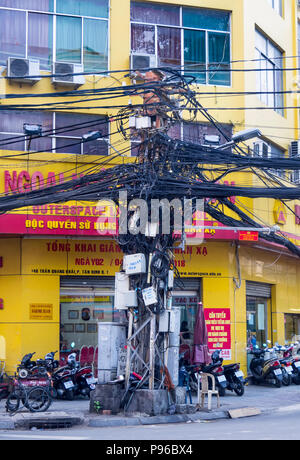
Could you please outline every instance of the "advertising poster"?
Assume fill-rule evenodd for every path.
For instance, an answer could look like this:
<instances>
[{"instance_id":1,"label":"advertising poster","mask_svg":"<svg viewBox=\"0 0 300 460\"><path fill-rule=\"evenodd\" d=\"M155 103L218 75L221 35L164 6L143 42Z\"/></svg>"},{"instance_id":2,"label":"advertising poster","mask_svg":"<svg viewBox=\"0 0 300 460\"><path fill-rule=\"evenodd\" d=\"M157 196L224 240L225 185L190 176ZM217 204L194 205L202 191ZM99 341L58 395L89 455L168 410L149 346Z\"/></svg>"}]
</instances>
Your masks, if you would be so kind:
<instances>
[{"instance_id":1,"label":"advertising poster","mask_svg":"<svg viewBox=\"0 0 300 460\"><path fill-rule=\"evenodd\" d=\"M208 346L211 353L217 350L222 350L222 356L224 360L231 360L231 333L230 308L205 308L204 311L208 334Z\"/></svg>"}]
</instances>

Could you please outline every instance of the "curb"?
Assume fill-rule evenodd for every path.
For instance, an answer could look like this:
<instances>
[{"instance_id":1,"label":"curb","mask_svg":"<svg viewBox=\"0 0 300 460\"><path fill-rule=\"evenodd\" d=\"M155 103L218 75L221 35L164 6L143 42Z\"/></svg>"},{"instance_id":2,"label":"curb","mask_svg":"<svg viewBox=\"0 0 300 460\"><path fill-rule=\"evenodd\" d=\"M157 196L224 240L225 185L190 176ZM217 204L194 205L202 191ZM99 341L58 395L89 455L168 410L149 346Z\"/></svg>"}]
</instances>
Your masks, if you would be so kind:
<instances>
[{"instance_id":1,"label":"curb","mask_svg":"<svg viewBox=\"0 0 300 460\"><path fill-rule=\"evenodd\" d=\"M207 421L221 419L228 419L229 417L227 411L218 411L216 412L199 413L191 414L184 414L164 415L148 417L140 416L142 417L115 418L114 419L112 415L110 418L105 418L99 419L97 418L89 419L88 424L89 427L115 427L119 426L156 425L163 424L184 423L200 421Z\"/></svg>"},{"instance_id":2,"label":"curb","mask_svg":"<svg viewBox=\"0 0 300 460\"><path fill-rule=\"evenodd\" d=\"M196 422L196 423L230 418L230 409L224 410L216 410L211 411L205 410L190 414L180 414L168 415L120 417L116 416L98 417L79 416L78 414L60 413L55 414L54 412L50 414L44 413L39 415L27 413L18 415L11 417L5 416L0 418L0 430L30 429L34 427L48 428L63 428L78 425L84 425L90 427L104 428L115 427L135 426L158 425L180 423L189 423ZM300 404L296 405L288 406L271 409L260 409L260 414L253 415L262 415L267 413L284 411L300 409ZM246 409L245 407L240 410Z\"/></svg>"}]
</instances>

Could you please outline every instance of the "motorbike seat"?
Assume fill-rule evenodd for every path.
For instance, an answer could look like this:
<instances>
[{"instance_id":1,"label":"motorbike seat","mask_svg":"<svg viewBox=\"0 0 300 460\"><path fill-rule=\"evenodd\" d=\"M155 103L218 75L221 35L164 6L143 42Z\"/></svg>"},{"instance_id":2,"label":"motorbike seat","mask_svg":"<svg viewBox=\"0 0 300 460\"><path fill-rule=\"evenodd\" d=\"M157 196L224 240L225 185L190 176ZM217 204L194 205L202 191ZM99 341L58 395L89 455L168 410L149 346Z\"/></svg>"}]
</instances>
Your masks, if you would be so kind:
<instances>
[{"instance_id":1,"label":"motorbike seat","mask_svg":"<svg viewBox=\"0 0 300 460\"><path fill-rule=\"evenodd\" d=\"M224 370L227 370L235 368L236 364L230 364L226 365L223 365Z\"/></svg>"}]
</instances>

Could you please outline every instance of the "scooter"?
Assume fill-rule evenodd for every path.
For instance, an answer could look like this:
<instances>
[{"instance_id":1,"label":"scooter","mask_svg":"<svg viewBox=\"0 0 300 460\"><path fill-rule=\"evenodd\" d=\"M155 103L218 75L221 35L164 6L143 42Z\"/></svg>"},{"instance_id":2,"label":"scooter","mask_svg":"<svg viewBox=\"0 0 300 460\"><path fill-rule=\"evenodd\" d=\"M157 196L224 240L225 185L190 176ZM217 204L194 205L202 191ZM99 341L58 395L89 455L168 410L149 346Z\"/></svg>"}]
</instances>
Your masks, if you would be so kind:
<instances>
[{"instance_id":1,"label":"scooter","mask_svg":"<svg viewBox=\"0 0 300 460\"><path fill-rule=\"evenodd\" d=\"M291 385L292 381L292 377L293 371L292 363L290 358L286 356L284 356L284 353L286 349L285 347L278 345L274 347L274 351L279 355L280 353L282 357L278 356L277 356L281 366L282 374L283 378L282 379L282 385L287 386Z\"/></svg>"},{"instance_id":2,"label":"scooter","mask_svg":"<svg viewBox=\"0 0 300 460\"><path fill-rule=\"evenodd\" d=\"M297 355L293 356L293 351L295 347L293 344L285 348L283 355L284 357L289 359L291 364L292 370L292 375L291 373L292 381L292 382L296 384L296 385L300 385L300 356Z\"/></svg>"},{"instance_id":3,"label":"scooter","mask_svg":"<svg viewBox=\"0 0 300 460\"><path fill-rule=\"evenodd\" d=\"M250 368L252 375L253 383L258 385L261 383L271 384L279 388L282 386L283 377L280 363L278 359L273 357L269 359L265 359L265 355L268 351L268 349L253 348L249 353L254 355L250 363Z\"/></svg>"},{"instance_id":4,"label":"scooter","mask_svg":"<svg viewBox=\"0 0 300 460\"><path fill-rule=\"evenodd\" d=\"M235 364L223 365L224 374L228 383L227 389L234 392L239 396L243 396L245 390L244 386L245 384L244 375L240 368L240 363L233 363ZM212 357L213 361L216 360L223 360L220 355L221 351L219 350L214 353Z\"/></svg>"},{"instance_id":5,"label":"scooter","mask_svg":"<svg viewBox=\"0 0 300 460\"><path fill-rule=\"evenodd\" d=\"M75 395L75 385L73 379L74 370L68 364L53 371L52 375L53 387L55 395L58 399L62 399L73 400Z\"/></svg>"},{"instance_id":6,"label":"scooter","mask_svg":"<svg viewBox=\"0 0 300 460\"><path fill-rule=\"evenodd\" d=\"M212 363L207 365L202 365L201 364L200 369L202 372L212 374L215 378L216 388L218 389L220 397L221 396L225 396L226 390L228 386L228 382L226 378L224 373L224 369L222 365L223 363L223 358L220 357L220 353L215 351L212 355Z\"/></svg>"},{"instance_id":7,"label":"scooter","mask_svg":"<svg viewBox=\"0 0 300 460\"><path fill-rule=\"evenodd\" d=\"M32 377L46 377L47 375L47 370L44 364L44 361L40 359L36 361L33 361L32 358L34 356L35 352L27 354L22 358L22 359L20 364L18 365L17 370L17 374L19 378L24 379Z\"/></svg>"},{"instance_id":8,"label":"scooter","mask_svg":"<svg viewBox=\"0 0 300 460\"><path fill-rule=\"evenodd\" d=\"M90 392L95 389L95 385L97 381L93 374L93 370L91 366L80 367L80 363L76 361L76 355L77 354L73 353L68 356L68 365L73 372L72 376L74 385L74 393L76 397L78 395L90 397Z\"/></svg>"}]
</instances>

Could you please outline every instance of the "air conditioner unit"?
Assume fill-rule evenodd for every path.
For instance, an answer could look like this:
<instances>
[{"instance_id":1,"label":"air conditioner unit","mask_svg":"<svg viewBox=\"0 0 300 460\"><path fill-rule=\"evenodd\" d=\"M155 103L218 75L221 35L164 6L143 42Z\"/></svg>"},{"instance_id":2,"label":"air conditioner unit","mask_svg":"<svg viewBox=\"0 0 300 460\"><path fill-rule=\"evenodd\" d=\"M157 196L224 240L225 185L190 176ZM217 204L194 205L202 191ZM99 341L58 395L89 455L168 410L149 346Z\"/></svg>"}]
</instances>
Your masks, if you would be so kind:
<instances>
[{"instance_id":1,"label":"air conditioner unit","mask_svg":"<svg viewBox=\"0 0 300 460\"><path fill-rule=\"evenodd\" d=\"M7 77L14 79L10 81L12 81L30 84L34 84L39 81L40 81L41 77L39 77L40 73L40 65L39 60L32 59L18 58L9 57L7 65Z\"/></svg>"},{"instance_id":2,"label":"air conditioner unit","mask_svg":"<svg viewBox=\"0 0 300 460\"><path fill-rule=\"evenodd\" d=\"M300 156L300 142L299 140L297 141L292 141L290 145L289 151L289 155L291 158L294 157Z\"/></svg>"},{"instance_id":3,"label":"air conditioner unit","mask_svg":"<svg viewBox=\"0 0 300 460\"><path fill-rule=\"evenodd\" d=\"M154 55L140 54L131 54L131 70L145 70L156 67L156 56Z\"/></svg>"},{"instance_id":4,"label":"air conditioner unit","mask_svg":"<svg viewBox=\"0 0 300 460\"><path fill-rule=\"evenodd\" d=\"M53 64L52 72L54 76L52 78L52 83L62 86L66 86L77 87L85 84L85 79L84 75L76 75L81 74L85 71L82 64L77 64L62 62L57 62Z\"/></svg>"},{"instance_id":5,"label":"air conditioner unit","mask_svg":"<svg viewBox=\"0 0 300 460\"><path fill-rule=\"evenodd\" d=\"M271 155L271 146L266 142L262 141L258 141L253 144L253 154L256 156L260 156L263 158L269 158Z\"/></svg>"}]
</instances>

